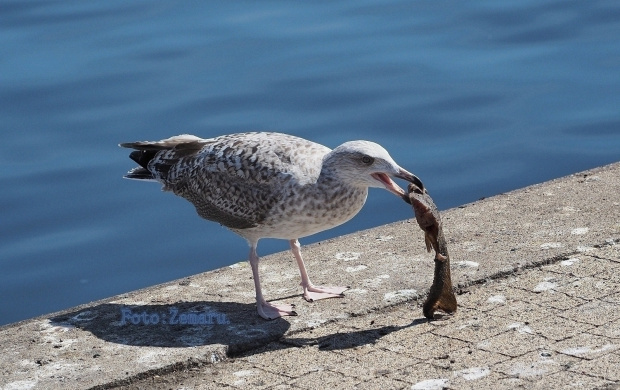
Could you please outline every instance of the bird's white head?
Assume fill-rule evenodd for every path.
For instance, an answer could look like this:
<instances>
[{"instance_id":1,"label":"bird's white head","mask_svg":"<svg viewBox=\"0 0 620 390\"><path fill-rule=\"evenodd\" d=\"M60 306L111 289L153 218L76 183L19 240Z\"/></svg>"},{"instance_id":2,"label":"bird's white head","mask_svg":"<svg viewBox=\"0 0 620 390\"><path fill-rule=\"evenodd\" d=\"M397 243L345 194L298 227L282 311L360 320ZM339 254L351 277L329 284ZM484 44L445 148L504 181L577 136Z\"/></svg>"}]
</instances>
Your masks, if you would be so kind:
<instances>
[{"instance_id":1,"label":"bird's white head","mask_svg":"<svg viewBox=\"0 0 620 390\"><path fill-rule=\"evenodd\" d=\"M423 183L413 174L400 167L383 147L373 142L360 140L347 142L339 146L326 155L323 162L323 169L328 171L350 185L354 185L362 187L373 187L384 188L402 198L406 198L406 192L394 182L390 177L398 177L414 184L424 191Z\"/></svg>"}]
</instances>

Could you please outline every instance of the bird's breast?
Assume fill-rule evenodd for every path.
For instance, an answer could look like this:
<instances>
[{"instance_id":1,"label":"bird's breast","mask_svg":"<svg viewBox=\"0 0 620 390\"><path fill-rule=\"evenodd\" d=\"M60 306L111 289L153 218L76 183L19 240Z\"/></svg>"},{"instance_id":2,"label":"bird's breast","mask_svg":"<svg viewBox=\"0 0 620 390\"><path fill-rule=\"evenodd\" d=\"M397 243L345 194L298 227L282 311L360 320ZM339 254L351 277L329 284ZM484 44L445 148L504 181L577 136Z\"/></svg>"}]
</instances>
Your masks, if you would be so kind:
<instances>
[{"instance_id":1,"label":"bird's breast","mask_svg":"<svg viewBox=\"0 0 620 390\"><path fill-rule=\"evenodd\" d=\"M255 238L270 238L293 239L308 236L337 226L349 220L359 212L365 203L368 192L367 188L344 187L332 190L321 190L313 189L307 192L302 189L297 189L297 193L285 193L274 206L259 227L238 231L240 235L248 237L251 233Z\"/></svg>"}]
</instances>

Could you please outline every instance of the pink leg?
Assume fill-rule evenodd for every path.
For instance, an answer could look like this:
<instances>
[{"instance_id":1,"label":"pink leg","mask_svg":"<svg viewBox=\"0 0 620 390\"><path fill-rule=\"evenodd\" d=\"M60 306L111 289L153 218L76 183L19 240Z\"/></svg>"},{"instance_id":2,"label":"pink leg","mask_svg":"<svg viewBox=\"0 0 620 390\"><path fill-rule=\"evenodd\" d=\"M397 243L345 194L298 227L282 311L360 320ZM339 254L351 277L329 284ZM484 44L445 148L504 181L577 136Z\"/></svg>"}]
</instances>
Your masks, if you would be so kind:
<instances>
[{"instance_id":1,"label":"pink leg","mask_svg":"<svg viewBox=\"0 0 620 390\"><path fill-rule=\"evenodd\" d=\"M258 314L263 318L269 320L285 316L294 316L298 314L293 309L293 305L269 303L264 299L260 283L258 266L259 260L256 250L257 243L251 243L251 248L249 256L249 260L252 270L255 285Z\"/></svg>"},{"instance_id":2,"label":"pink leg","mask_svg":"<svg viewBox=\"0 0 620 390\"><path fill-rule=\"evenodd\" d=\"M344 297L343 292L350 288L348 287L336 287L314 286L309 279L301 254L299 241L296 239L289 241L292 252L297 262L300 272L302 281L300 282L303 289L303 297L310 302L322 299L340 297Z\"/></svg>"}]
</instances>

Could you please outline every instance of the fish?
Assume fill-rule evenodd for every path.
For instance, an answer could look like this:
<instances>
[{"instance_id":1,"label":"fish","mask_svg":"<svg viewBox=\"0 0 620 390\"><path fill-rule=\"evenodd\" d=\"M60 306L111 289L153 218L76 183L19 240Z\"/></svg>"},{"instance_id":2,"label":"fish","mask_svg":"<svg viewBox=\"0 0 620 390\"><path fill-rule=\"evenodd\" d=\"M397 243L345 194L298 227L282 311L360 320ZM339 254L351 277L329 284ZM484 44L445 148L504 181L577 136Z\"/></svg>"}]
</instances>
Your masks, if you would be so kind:
<instances>
[{"instance_id":1,"label":"fish","mask_svg":"<svg viewBox=\"0 0 620 390\"><path fill-rule=\"evenodd\" d=\"M450 259L446 241L443 232L440 214L433 200L426 190L411 183L408 187L408 193L402 198L412 206L418 226L424 231L424 239L426 246L428 252L435 251L435 255L434 259L435 263L433 282L426 300L423 306L423 313L426 318L431 319L436 318L435 311L440 310L446 313L451 314L457 311L457 301L453 289L450 271Z\"/></svg>"}]
</instances>

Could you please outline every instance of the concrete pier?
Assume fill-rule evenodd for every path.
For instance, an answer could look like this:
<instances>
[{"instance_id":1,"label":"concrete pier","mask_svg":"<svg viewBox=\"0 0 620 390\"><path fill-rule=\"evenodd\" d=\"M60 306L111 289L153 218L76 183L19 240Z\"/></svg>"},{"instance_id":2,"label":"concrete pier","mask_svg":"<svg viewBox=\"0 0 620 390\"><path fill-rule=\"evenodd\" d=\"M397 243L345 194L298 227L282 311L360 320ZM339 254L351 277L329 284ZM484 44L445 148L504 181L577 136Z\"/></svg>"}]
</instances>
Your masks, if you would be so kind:
<instances>
[{"instance_id":1,"label":"concrete pier","mask_svg":"<svg viewBox=\"0 0 620 390\"><path fill-rule=\"evenodd\" d=\"M308 303L301 299L298 270L289 252L264 257L260 266L266 298L296 304L297 316L264 322L255 312L253 283L248 263L239 264L9 325L0 328L0 389L177 389L250 388L347 389L351 388L462 389L566 388L620 389L620 162L485 199L442 212L442 219L452 261L452 275L459 305L456 314L432 321L423 318L421 305L433 279L433 255L426 252L422 234L412 215L406 220L303 247L309 271L314 283L352 286L344 298Z\"/></svg>"}]
</instances>

